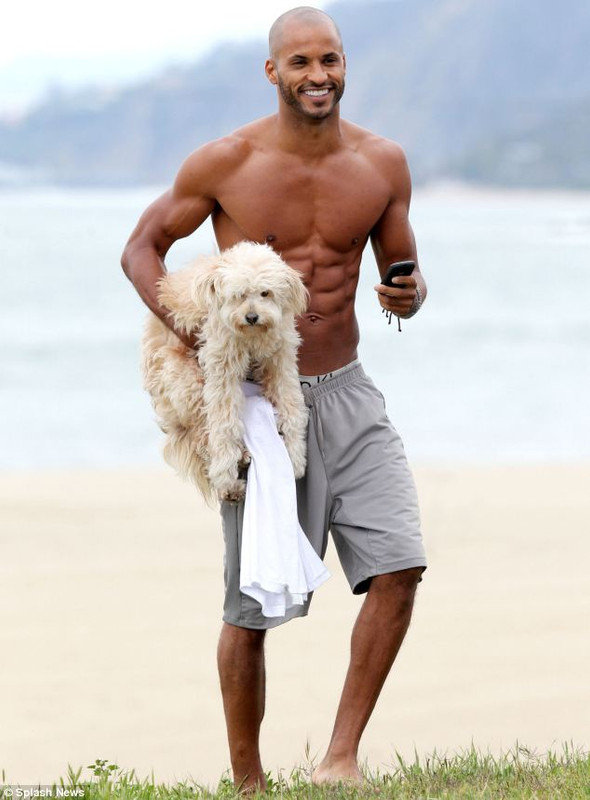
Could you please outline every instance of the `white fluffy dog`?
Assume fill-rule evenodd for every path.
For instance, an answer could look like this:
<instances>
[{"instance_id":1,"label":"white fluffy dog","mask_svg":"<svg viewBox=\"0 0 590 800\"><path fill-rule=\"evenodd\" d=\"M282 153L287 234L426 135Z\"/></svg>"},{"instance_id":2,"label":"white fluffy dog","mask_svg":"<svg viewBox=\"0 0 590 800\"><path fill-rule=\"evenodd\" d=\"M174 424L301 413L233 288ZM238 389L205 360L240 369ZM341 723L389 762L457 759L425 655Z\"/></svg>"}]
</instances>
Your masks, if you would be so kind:
<instances>
[{"instance_id":1,"label":"white fluffy dog","mask_svg":"<svg viewBox=\"0 0 590 800\"><path fill-rule=\"evenodd\" d=\"M166 275L159 283L159 299L168 308L177 328L188 333L198 328L200 345L197 353L186 346L153 314L149 314L142 345L142 365L145 389L150 393L160 426L166 435L164 458L184 477L190 478L209 501L215 494L220 499L238 501L245 496L245 481L239 474L250 459L244 445L241 413L245 402L241 384L250 372L276 411L277 424L293 465L295 477L301 477L305 471L307 413L298 379L296 354L300 339L293 319L307 308L308 294L297 272L291 268L267 245L242 242L216 256L202 257L189 267Z\"/></svg>"}]
</instances>

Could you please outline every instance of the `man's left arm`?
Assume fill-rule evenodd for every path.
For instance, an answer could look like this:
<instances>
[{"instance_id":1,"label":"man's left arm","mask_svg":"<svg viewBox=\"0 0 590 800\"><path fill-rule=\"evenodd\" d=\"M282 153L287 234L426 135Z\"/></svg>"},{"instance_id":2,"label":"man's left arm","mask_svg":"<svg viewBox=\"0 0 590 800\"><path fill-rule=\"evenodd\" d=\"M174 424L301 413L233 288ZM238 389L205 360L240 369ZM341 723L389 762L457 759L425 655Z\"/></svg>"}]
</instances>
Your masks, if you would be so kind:
<instances>
[{"instance_id":1,"label":"man's left arm","mask_svg":"<svg viewBox=\"0 0 590 800\"><path fill-rule=\"evenodd\" d=\"M427 287L418 265L415 239L409 220L409 209L411 197L411 179L405 155L399 146L388 141L384 160L387 174L391 183L391 199L383 214L371 232L370 237L379 272L382 278L390 264L397 261L414 260L416 266L411 276L394 278L392 288L380 284L375 287L381 307L401 318L413 316L419 309L427 294Z\"/></svg>"}]
</instances>

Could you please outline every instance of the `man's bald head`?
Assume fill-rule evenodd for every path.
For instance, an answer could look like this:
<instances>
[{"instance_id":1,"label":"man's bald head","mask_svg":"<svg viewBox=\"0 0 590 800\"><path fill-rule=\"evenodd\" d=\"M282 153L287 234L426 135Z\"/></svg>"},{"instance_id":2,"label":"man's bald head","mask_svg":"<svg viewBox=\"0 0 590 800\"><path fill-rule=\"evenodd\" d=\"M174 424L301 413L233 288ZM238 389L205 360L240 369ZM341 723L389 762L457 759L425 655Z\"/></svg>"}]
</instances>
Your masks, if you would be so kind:
<instances>
[{"instance_id":1,"label":"man's bald head","mask_svg":"<svg viewBox=\"0 0 590 800\"><path fill-rule=\"evenodd\" d=\"M269 54L272 59L276 58L282 44L288 32L289 27L294 25L300 23L310 26L316 26L320 27L328 25L332 27L342 47L342 40L338 27L332 18L326 13L316 8L305 6L301 6L287 11L277 18L271 27L269 34Z\"/></svg>"}]
</instances>

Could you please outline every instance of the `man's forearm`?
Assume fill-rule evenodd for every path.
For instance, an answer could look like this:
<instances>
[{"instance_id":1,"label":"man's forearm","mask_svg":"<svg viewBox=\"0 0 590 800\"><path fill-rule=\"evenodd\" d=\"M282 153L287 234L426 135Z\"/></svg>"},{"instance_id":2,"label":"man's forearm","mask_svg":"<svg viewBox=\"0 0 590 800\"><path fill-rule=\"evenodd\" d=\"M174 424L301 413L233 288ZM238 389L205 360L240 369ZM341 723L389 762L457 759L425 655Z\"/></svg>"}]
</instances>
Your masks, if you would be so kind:
<instances>
[{"instance_id":1,"label":"man's forearm","mask_svg":"<svg viewBox=\"0 0 590 800\"><path fill-rule=\"evenodd\" d=\"M158 295L158 281L168 273L163 260L153 248L135 248L127 246L121 260L123 270L148 308L171 330L175 333L182 342L193 349L197 349L198 345L196 332L188 334L184 331L176 328L168 308L159 302Z\"/></svg>"}]
</instances>

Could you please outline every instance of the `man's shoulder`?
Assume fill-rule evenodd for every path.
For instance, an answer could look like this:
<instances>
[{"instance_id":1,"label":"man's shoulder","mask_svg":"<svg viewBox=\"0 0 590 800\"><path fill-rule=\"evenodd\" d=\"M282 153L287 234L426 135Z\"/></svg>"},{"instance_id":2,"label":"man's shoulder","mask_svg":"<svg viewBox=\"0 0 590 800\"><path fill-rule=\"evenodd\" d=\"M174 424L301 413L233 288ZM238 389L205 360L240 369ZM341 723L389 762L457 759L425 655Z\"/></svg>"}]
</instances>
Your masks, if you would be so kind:
<instances>
[{"instance_id":1,"label":"man's shoulder","mask_svg":"<svg viewBox=\"0 0 590 800\"><path fill-rule=\"evenodd\" d=\"M403 147L397 142L348 121L343 121L348 142L357 151L371 160L377 160L381 165L388 164L395 167L406 163L406 156Z\"/></svg>"},{"instance_id":2,"label":"man's shoulder","mask_svg":"<svg viewBox=\"0 0 590 800\"><path fill-rule=\"evenodd\" d=\"M202 145L189 154L182 164L177 176L177 182L191 184L195 182L202 186L213 181L217 183L227 175L232 173L244 163L254 151L258 149L263 141L268 130L271 118L263 118L252 122L224 136L206 143Z\"/></svg>"},{"instance_id":3,"label":"man's shoulder","mask_svg":"<svg viewBox=\"0 0 590 800\"><path fill-rule=\"evenodd\" d=\"M251 149L250 142L237 131L220 138L207 142L191 152L182 164L181 170L199 172L203 169L207 170L213 168L217 170L234 166L247 157Z\"/></svg>"},{"instance_id":4,"label":"man's shoulder","mask_svg":"<svg viewBox=\"0 0 590 800\"><path fill-rule=\"evenodd\" d=\"M271 116L253 121L220 138L207 142L191 153L187 160L199 161L210 160L221 166L224 162L233 163L247 158L265 137L270 125Z\"/></svg>"},{"instance_id":5,"label":"man's shoulder","mask_svg":"<svg viewBox=\"0 0 590 800\"><path fill-rule=\"evenodd\" d=\"M277 115L275 114L254 120L237 129L227 137L239 142L247 143L250 147L255 147L267 140L276 122Z\"/></svg>"}]
</instances>

